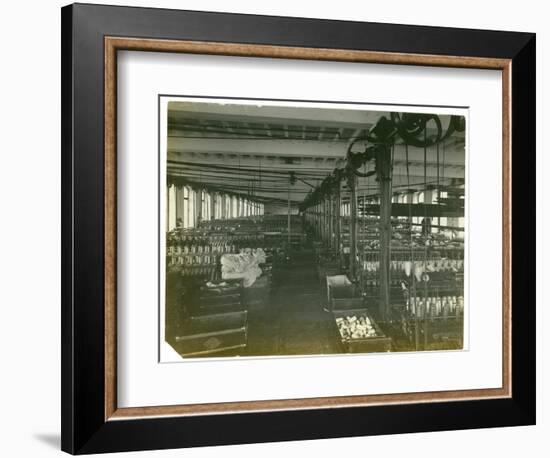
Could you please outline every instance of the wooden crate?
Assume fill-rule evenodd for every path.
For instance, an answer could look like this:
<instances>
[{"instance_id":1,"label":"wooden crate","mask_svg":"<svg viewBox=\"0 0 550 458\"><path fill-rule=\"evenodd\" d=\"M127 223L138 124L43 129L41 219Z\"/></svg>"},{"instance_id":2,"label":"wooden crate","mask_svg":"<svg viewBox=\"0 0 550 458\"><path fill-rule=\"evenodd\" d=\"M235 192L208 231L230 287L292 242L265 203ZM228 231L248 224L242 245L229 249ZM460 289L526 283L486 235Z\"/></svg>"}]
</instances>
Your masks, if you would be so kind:
<instances>
[{"instance_id":1,"label":"wooden crate","mask_svg":"<svg viewBox=\"0 0 550 458\"><path fill-rule=\"evenodd\" d=\"M236 294L232 294L213 296L200 297L199 304L199 308L204 309L209 308L222 307L226 307L236 305L242 303L241 293Z\"/></svg>"},{"instance_id":2,"label":"wooden crate","mask_svg":"<svg viewBox=\"0 0 550 458\"><path fill-rule=\"evenodd\" d=\"M335 311L342 310L350 310L363 308L364 304L364 299L361 295L357 285L351 284L337 285L331 285L328 289L328 296L330 309Z\"/></svg>"},{"instance_id":3,"label":"wooden crate","mask_svg":"<svg viewBox=\"0 0 550 458\"><path fill-rule=\"evenodd\" d=\"M339 310L358 309L363 306L363 300L357 287L350 281L346 275L335 275L331 276L326 276L327 304L331 310Z\"/></svg>"},{"instance_id":4,"label":"wooden crate","mask_svg":"<svg viewBox=\"0 0 550 458\"><path fill-rule=\"evenodd\" d=\"M200 296L203 297L217 296L222 295L235 294L239 294L242 290L242 281L240 280L236 281L232 280L227 280L214 287L208 287L204 285L200 287Z\"/></svg>"},{"instance_id":5,"label":"wooden crate","mask_svg":"<svg viewBox=\"0 0 550 458\"><path fill-rule=\"evenodd\" d=\"M196 315L192 316L185 324L182 331L174 337L171 343L175 350L183 357L208 356L216 356L217 353L233 351L237 354L243 352L247 344L247 312L243 310L226 312L212 314Z\"/></svg>"},{"instance_id":6,"label":"wooden crate","mask_svg":"<svg viewBox=\"0 0 550 458\"><path fill-rule=\"evenodd\" d=\"M210 288L205 286L200 287L198 302L198 308L202 310L213 308L226 308L242 304L242 293L243 289L241 280L237 281L227 281L215 287Z\"/></svg>"},{"instance_id":7,"label":"wooden crate","mask_svg":"<svg viewBox=\"0 0 550 458\"><path fill-rule=\"evenodd\" d=\"M392 340L384 334L378 325L373 319L365 308L361 308L359 309L333 311L334 321L336 333L342 349L345 353L361 353L384 352L389 352L392 348ZM373 337L361 338L356 339L348 338L343 338L336 323L336 318L340 317L353 316L357 316L364 315L368 316L375 330L377 335Z\"/></svg>"}]
</instances>

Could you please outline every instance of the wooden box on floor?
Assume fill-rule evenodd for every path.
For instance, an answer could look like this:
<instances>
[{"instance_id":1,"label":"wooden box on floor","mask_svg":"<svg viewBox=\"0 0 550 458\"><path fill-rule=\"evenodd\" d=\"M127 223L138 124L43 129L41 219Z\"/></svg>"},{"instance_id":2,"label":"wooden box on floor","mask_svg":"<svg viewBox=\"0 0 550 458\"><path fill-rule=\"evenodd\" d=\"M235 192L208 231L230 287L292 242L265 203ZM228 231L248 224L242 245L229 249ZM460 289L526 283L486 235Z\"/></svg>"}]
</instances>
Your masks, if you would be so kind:
<instances>
[{"instance_id":1,"label":"wooden box on floor","mask_svg":"<svg viewBox=\"0 0 550 458\"><path fill-rule=\"evenodd\" d=\"M236 355L240 354L246 348L247 342L247 310L239 310L218 313L214 314L196 315L189 318L186 322L183 328L183 332L173 338L172 346L182 357L204 356L206 355L214 357L218 354L231 352Z\"/></svg>"},{"instance_id":2,"label":"wooden box on floor","mask_svg":"<svg viewBox=\"0 0 550 458\"><path fill-rule=\"evenodd\" d=\"M242 280L227 280L217 286L213 287L201 286L199 294L198 307L203 310L216 309L221 309L242 304L242 295L243 291Z\"/></svg>"},{"instance_id":3,"label":"wooden box on floor","mask_svg":"<svg viewBox=\"0 0 550 458\"><path fill-rule=\"evenodd\" d=\"M363 307L363 300L357 287L350 281L346 275L326 276L327 297L327 301L330 310L338 311L339 310L344 310L359 309Z\"/></svg>"},{"instance_id":4,"label":"wooden box on floor","mask_svg":"<svg viewBox=\"0 0 550 458\"><path fill-rule=\"evenodd\" d=\"M335 321L335 331L341 345L341 349L346 353L362 353L385 352L391 351L392 347L392 340L384 334L372 317L364 307L360 309L342 310L337 311L333 309L332 313ZM361 338L344 338L341 334L336 323L336 319L340 317L358 316L364 316L364 315L368 316L376 332L376 336Z\"/></svg>"},{"instance_id":5,"label":"wooden box on floor","mask_svg":"<svg viewBox=\"0 0 550 458\"><path fill-rule=\"evenodd\" d=\"M243 289L242 280L228 280L218 284L209 286L205 283L200 287L195 295L191 295L188 307L189 313L175 334L170 339L170 343L177 352L183 357L204 356L224 356L241 354L247 346L247 311L242 299Z\"/></svg>"}]
</instances>

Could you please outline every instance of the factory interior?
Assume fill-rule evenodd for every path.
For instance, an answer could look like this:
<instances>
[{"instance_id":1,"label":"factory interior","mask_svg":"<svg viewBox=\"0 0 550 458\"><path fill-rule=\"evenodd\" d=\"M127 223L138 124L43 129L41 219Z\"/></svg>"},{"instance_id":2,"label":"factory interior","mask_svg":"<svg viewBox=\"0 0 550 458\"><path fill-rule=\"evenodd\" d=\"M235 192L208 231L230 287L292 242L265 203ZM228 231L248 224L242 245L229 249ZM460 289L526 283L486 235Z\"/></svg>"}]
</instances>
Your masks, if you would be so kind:
<instances>
[{"instance_id":1,"label":"factory interior","mask_svg":"<svg viewBox=\"0 0 550 458\"><path fill-rule=\"evenodd\" d=\"M252 357L385 352L461 350L464 346L464 257L466 173L466 118L453 114L413 113L411 108L395 107L395 111L378 111L374 106L229 100L223 103L206 100L198 101L178 100L168 102L166 163L164 211L165 258L164 339L182 358Z\"/></svg>"}]
</instances>

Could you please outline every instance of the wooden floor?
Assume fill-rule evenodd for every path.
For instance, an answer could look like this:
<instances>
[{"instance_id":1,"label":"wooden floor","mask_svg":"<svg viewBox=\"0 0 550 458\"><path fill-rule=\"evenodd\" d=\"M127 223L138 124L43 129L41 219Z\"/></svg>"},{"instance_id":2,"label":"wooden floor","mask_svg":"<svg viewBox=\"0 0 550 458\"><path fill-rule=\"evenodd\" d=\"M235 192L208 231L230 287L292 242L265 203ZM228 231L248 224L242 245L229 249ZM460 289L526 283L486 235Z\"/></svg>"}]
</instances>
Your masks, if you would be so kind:
<instances>
[{"instance_id":1,"label":"wooden floor","mask_svg":"<svg viewBox=\"0 0 550 458\"><path fill-rule=\"evenodd\" d=\"M323 310L324 300L324 291L320 288L313 250L306 248L292 254L290 260L274 267L271 291L266 301L249 308L249 320L247 356L294 355L331 354L340 352L336 337L334 320L330 314Z\"/></svg>"}]
</instances>

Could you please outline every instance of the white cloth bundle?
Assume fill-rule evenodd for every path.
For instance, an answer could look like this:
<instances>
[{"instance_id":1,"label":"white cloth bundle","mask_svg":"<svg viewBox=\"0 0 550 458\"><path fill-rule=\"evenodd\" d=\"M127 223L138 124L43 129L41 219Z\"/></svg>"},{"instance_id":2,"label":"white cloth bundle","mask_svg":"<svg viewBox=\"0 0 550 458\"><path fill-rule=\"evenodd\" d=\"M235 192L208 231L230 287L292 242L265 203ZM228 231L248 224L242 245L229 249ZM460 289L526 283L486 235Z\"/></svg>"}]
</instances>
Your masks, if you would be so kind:
<instances>
[{"instance_id":1,"label":"white cloth bundle","mask_svg":"<svg viewBox=\"0 0 550 458\"><path fill-rule=\"evenodd\" d=\"M266 262L266 253L260 248L253 250L245 250L238 254L224 254L221 258L221 265L222 279L243 279L243 283L244 287L249 287L253 285L256 280L262 273L262 271L258 264Z\"/></svg>"}]
</instances>

